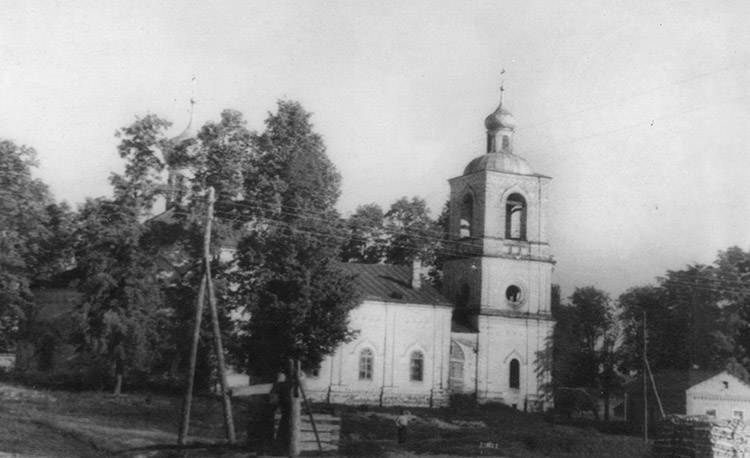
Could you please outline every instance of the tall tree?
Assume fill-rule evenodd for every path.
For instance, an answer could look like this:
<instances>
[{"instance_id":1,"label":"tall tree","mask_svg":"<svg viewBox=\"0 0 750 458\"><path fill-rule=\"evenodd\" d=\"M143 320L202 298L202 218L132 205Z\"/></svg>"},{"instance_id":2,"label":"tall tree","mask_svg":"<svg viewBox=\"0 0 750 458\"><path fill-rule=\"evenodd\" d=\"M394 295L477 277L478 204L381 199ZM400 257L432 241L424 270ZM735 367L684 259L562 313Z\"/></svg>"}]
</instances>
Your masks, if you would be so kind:
<instances>
[{"instance_id":1,"label":"tall tree","mask_svg":"<svg viewBox=\"0 0 750 458\"><path fill-rule=\"evenodd\" d=\"M249 165L253 137L241 112L234 110L224 110L221 114L220 122L208 122L203 126L198 134L200 142L200 152L196 159L195 184L199 193L210 187L214 187L217 197L217 211L228 212L234 208L221 205L227 201L238 200L242 199L245 176L245 171Z\"/></svg>"},{"instance_id":2,"label":"tall tree","mask_svg":"<svg viewBox=\"0 0 750 458\"><path fill-rule=\"evenodd\" d=\"M313 131L309 114L297 102L279 101L277 112L266 119L266 131L254 138L255 153L248 164L244 196L246 200L258 204L253 223L238 247L239 270L237 274L240 295L247 301L250 318L245 328L246 344L241 346L252 373L271 378L282 371L290 382L298 376L288 361L297 361L304 370L313 369L342 342L349 338L348 313L356 304L356 294L351 280L335 267L342 232L334 205L339 195L340 176L328 158L321 137ZM284 410L284 417L288 418L295 410Z\"/></svg>"},{"instance_id":3,"label":"tall tree","mask_svg":"<svg viewBox=\"0 0 750 458\"><path fill-rule=\"evenodd\" d=\"M121 202L136 206L144 213L151 209L157 197L164 193L164 185L161 174L166 164L164 156L170 157L171 146L165 135L165 131L171 123L153 114L149 114L143 117L137 117L135 122L117 131L115 135L121 140L117 148L119 154L126 162L124 174L114 174L110 177L110 181L114 187L116 198Z\"/></svg>"},{"instance_id":4,"label":"tall tree","mask_svg":"<svg viewBox=\"0 0 750 458\"><path fill-rule=\"evenodd\" d=\"M688 317L668 299L667 291L659 286L648 285L631 288L620 296L618 302L623 330L623 340L621 348L622 366L625 371L641 370L643 358L643 323L644 313L647 317L647 333L649 341L649 364L654 371L665 369L688 369L686 351L688 344L686 330Z\"/></svg>"},{"instance_id":5,"label":"tall tree","mask_svg":"<svg viewBox=\"0 0 750 458\"><path fill-rule=\"evenodd\" d=\"M124 174L113 174L110 179L115 191L114 199L88 200L79 212L76 258L83 277L78 287L83 297L81 305L83 320L81 350L89 353L114 375L114 393L119 394L125 376L132 371L148 371L156 361L156 348L160 347L158 328L163 302L156 248L146 235L149 227L141 223L142 218L150 211L157 197L165 191L160 174L166 164L159 157L159 152L170 148L163 131L171 124L154 115L147 115L117 132L120 142L117 152L127 161Z\"/></svg>"},{"instance_id":6,"label":"tall tree","mask_svg":"<svg viewBox=\"0 0 750 458\"><path fill-rule=\"evenodd\" d=\"M551 311L552 315L555 320L555 326L553 332L553 380L555 386L566 387L574 387L577 383L574 364L574 358L578 350L579 344L578 337L576 333L576 314L574 308L561 302L561 295L559 285L552 285L552 292Z\"/></svg>"},{"instance_id":7,"label":"tall tree","mask_svg":"<svg viewBox=\"0 0 750 458\"><path fill-rule=\"evenodd\" d=\"M385 261L388 237L384 227L384 212L379 205L373 203L365 205L360 205L348 219L346 224L349 234L341 250L341 257L344 262L379 263Z\"/></svg>"},{"instance_id":8,"label":"tall tree","mask_svg":"<svg viewBox=\"0 0 750 458\"><path fill-rule=\"evenodd\" d=\"M652 370L657 371L667 369L686 370L698 368L704 370L718 370L729 367L750 369L747 353L750 343L748 322L750 306L750 255L736 246L719 253L713 265L690 265L681 270L669 271L660 279L657 286L636 287L625 292L619 299L624 329L623 347L626 358L622 361L626 369L636 369L641 365L643 336L642 328L644 312L647 316L649 359Z\"/></svg>"},{"instance_id":9,"label":"tall tree","mask_svg":"<svg viewBox=\"0 0 750 458\"><path fill-rule=\"evenodd\" d=\"M328 158L321 137L313 131L310 116L297 102L279 101L277 113L268 116L265 131L254 138L255 153L250 160L246 177L245 200L258 203L255 222L238 248L241 288L239 293L249 299L249 341L246 348L254 351L249 355L251 368L272 376L279 372L286 372L288 358L299 359L305 369L312 369L341 342L349 336L346 324L349 310L355 305L353 285L335 267L341 231L334 205L339 194L340 176ZM271 351L255 354L254 349L264 348L272 341Z\"/></svg>"},{"instance_id":10,"label":"tall tree","mask_svg":"<svg viewBox=\"0 0 750 458\"><path fill-rule=\"evenodd\" d=\"M77 238L80 242L75 254L83 277L78 287L83 296L81 310L84 321L82 331L81 350L91 355L101 368L114 376L113 393L120 394L124 377L132 371L147 371L156 360L156 349L159 345L159 336L157 332L158 313L162 306L162 296L159 281L159 270L153 253L146 250L142 243L144 227L138 220L140 208L135 206L126 206L116 201L100 199L87 201L80 211Z\"/></svg>"},{"instance_id":11,"label":"tall tree","mask_svg":"<svg viewBox=\"0 0 750 458\"><path fill-rule=\"evenodd\" d=\"M0 347L8 348L13 346L19 333L24 327L24 320L31 320L34 314L35 304L30 288L32 282L46 279L70 265L71 259L70 243L71 239L70 211L65 203L56 204L44 183L32 177L32 169L37 166L36 151L32 148L18 145L8 140L0 140L0 336Z\"/></svg>"},{"instance_id":12,"label":"tall tree","mask_svg":"<svg viewBox=\"0 0 750 458\"><path fill-rule=\"evenodd\" d=\"M594 287L578 287L570 297L570 305L553 304L552 312L557 322L554 334L555 368L553 376L556 377L556 387L558 391L564 391L569 398L573 390L585 389L592 394L589 405L598 417L598 400L600 392L605 404L605 419L608 419L609 396L612 390L619 382L616 369L618 361L616 349L619 333L619 328L610 298L606 293Z\"/></svg>"},{"instance_id":13,"label":"tall tree","mask_svg":"<svg viewBox=\"0 0 750 458\"><path fill-rule=\"evenodd\" d=\"M386 255L386 262L394 264L408 264L416 257L427 263L432 264L435 257L435 252L440 241L440 230L430 216L430 212L424 199L416 197L410 199L403 197L392 204L385 216L385 226L391 237Z\"/></svg>"}]
</instances>

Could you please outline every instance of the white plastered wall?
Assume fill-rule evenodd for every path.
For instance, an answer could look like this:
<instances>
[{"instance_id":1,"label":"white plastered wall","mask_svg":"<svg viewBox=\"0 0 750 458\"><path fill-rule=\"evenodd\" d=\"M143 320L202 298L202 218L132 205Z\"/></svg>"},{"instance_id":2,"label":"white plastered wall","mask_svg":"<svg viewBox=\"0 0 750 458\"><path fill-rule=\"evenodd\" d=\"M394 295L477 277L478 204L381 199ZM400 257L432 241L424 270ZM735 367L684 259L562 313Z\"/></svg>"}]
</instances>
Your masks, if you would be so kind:
<instances>
[{"instance_id":1,"label":"white plastered wall","mask_svg":"<svg viewBox=\"0 0 750 458\"><path fill-rule=\"evenodd\" d=\"M451 320L451 307L442 305L427 305L372 301L365 301L350 314L350 328L358 333L354 340L339 347L334 354L323 361L317 378L307 378L306 386L316 399L357 404L439 405L445 403L448 376ZM372 349L374 355L372 380L359 380L359 364L361 351L366 348ZM410 370L411 356L416 350L424 355L423 381L410 381Z\"/></svg>"}]
</instances>

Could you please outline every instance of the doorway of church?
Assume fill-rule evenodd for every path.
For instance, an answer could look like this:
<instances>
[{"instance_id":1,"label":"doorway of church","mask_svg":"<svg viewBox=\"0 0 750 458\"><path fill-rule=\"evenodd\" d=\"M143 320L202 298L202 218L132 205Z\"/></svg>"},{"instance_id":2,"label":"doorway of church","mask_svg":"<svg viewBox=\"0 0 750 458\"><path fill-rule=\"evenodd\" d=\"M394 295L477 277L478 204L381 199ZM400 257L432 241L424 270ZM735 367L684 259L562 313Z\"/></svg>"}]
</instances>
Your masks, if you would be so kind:
<instances>
[{"instance_id":1,"label":"doorway of church","mask_svg":"<svg viewBox=\"0 0 750 458\"><path fill-rule=\"evenodd\" d=\"M449 374L449 391L456 393L460 393L463 392L464 384L464 369L465 357L462 348L456 343L452 341L450 351Z\"/></svg>"}]
</instances>

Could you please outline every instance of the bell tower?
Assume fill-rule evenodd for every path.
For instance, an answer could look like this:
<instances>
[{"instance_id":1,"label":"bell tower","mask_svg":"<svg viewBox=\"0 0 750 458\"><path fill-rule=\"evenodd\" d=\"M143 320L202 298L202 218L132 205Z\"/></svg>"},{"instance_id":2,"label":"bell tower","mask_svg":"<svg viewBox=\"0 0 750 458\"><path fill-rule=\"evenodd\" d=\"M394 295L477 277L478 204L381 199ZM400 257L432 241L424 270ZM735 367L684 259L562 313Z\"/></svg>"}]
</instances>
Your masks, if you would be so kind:
<instances>
[{"instance_id":1,"label":"bell tower","mask_svg":"<svg viewBox=\"0 0 750 458\"><path fill-rule=\"evenodd\" d=\"M477 394L479 399L498 400L516 406L541 399L540 389L545 382L538 379L537 356L549 342L553 325L550 313L551 276L554 262L549 249L546 222L549 177L535 173L526 161L514 153L515 118L503 107L501 95L500 105L485 120L487 135L486 152L469 163L461 176L449 180L451 190L449 228L452 258L444 264L444 294L456 303L454 328L469 329L477 334Z\"/></svg>"}]
</instances>

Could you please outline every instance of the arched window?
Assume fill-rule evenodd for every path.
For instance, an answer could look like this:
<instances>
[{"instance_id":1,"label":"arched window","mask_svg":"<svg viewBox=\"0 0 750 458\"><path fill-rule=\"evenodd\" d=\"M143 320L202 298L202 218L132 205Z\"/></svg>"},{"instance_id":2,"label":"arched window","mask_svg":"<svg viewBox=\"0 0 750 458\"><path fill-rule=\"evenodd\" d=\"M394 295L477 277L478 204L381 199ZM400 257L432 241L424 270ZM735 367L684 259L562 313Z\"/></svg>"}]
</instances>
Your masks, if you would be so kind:
<instances>
[{"instance_id":1,"label":"arched window","mask_svg":"<svg viewBox=\"0 0 750 458\"><path fill-rule=\"evenodd\" d=\"M510 363L509 380L509 384L510 388L520 388L520 362L516 359L512 359Z\"/></svg>"},{"instance_id":2,"label":"arched window","mask_svg":"<svg viewBox=\"0 0 750 458\"><path fill-rule=\"evenodd\" d=\"M411 353L410 362L410 380L412 381L419 382L423 381L424 363L424 357L421 351L415 351Z\"/></svg>"},{"instance_id":3,"label":"arched window","mask_svg":"<svg viewBox=\"0 0 750 458\"><path fill-rule=\"evenodd\" d=\"M359 362L359 380L372 380L373 378L374 356L372 350L367 348L360 351Z\"/></svg>"},{"instance_id":4,"label":"arched window","mask_svg":"<svg viewBox=\"0 0 750 458\"><path fill-rule=\"evenodd\" d=\"M526 219L527 207L524 197L519 194L513 194L508 197L506 204L505 225L506 226L505 235L505 239L522 240L526 240Z\"/></svg>"},{"instance_id":5,"label":"arched window","mask_svg":"<svg viewBox=\"0 0 750 458\"><path fill-rule=\"evenodd\" d=\"M507 151L510 150L510 139L508 135L503 135L502 138L502 149L503 151Z\"/></svg>"},{"instance_id":6,"label":"arched window","mask_svg":"<svg viewBox=\"0 0 750 458\"><path fill-rule=\"evenodd\" d=\"M464 196L461 203L461 209L460 216L461 214L460 225L460 237L468 237L472 236L473 214L473 210L474 204L472 195L469 193Z\"/></svg>"}]
</instances>

